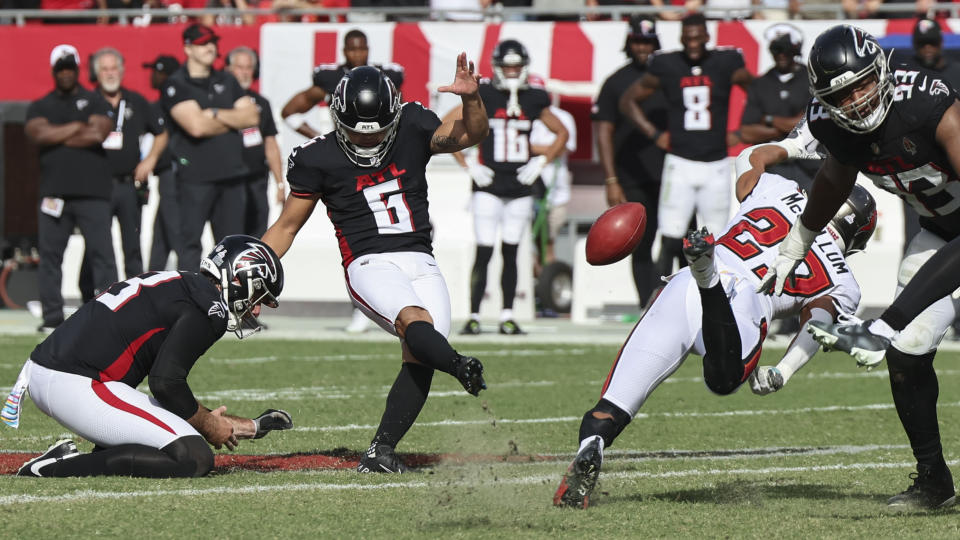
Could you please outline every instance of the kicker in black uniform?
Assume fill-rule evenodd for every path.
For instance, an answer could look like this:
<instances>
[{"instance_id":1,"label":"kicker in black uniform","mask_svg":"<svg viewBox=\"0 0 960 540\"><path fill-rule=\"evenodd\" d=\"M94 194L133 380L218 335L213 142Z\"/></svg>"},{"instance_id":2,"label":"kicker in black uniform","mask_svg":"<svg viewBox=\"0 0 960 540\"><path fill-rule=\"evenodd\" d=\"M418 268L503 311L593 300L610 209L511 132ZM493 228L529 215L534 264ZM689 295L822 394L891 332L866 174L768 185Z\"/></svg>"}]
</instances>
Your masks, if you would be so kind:
<instances>
[{"instance_id":1,"label":"kicker in black uniform","mask_svg":"<svg viewBox=\"0 0 960 540\"><path fill-rule=\"evenodd\" d=\"M458 58L454 84L437 89L462 96L463 116L442 122L435 114L417 103L403 104L393 82L374 66L359 66L348 73L337 86L330 104L336 130L295 147L288 160L287 177L291 192L277 221L267 231L262 240L283 257L320 200L324 202L339 241L347 287L355 306L387 332L400 337L402 366L389 394L379 428L358 467L359 472L406 472L408 467L395 454L395 447L415 421L426 400L435 369L455 376L469 394L477 395L485 387L480 360L458 354L445 339L450 327L450 302L445 282L432 255L425 169L432 154L452 152L477 143L487 132L486 114L477 93L478 79L464 52Z\"/></svg>"}]
</instances>

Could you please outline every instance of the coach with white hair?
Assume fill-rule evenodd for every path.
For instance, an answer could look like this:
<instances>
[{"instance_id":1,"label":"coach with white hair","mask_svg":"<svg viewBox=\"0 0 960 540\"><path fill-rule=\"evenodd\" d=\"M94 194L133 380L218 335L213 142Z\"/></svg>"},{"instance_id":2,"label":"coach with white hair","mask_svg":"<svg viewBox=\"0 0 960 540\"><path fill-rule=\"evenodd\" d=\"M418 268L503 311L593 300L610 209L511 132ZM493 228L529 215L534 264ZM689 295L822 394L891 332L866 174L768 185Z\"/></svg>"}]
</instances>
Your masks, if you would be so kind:
<instances>
[{"instance_id":1,"label":"coach with white hair","mask_svg":"<svg viewBox=\"0 0 960 540\"><path fill-rule=\"evenodd\" d=\"M111 214L116 217L119 224L124 261L124 274L127 278L141 274L144 269L141 247L141 206L147 202L147 181L167 143L168 136L165 130L164 119L141 94L122 86L124 74L124 56L116 49L106 46L92 55L92 71L97 81L97 92L111 105L107 115L114 121L114 128L103 143L112 176ZM89 261L85 256L80 275L80 288L84 302L93 298L93 285ZM148 133L154 135L151 147L146 156L141 160L140 138Z\"/></svg>"},{"instance_id":2,"label":"coach with white hair","mask_svg":"<svg viewBox=\"0 0 960 540\"><path fill-rule=\"evenodd\" d=\"M81 57L73 45L62 44L55 47L49 56L55 89L30 105L27 110L25 130L27 137L39 147L41 177L39 186L38 243L40 258L38 274L38 285L44 320L38 330L49 333L63 322L62 265L65 248L74 228L80 228L90 261L94 287L98 292L118 280L110 232L111 174L103 143L113 128L113 123L109 117L110 105L97 93L86 90L77 83Z\"/></svg>"}]
</instances>

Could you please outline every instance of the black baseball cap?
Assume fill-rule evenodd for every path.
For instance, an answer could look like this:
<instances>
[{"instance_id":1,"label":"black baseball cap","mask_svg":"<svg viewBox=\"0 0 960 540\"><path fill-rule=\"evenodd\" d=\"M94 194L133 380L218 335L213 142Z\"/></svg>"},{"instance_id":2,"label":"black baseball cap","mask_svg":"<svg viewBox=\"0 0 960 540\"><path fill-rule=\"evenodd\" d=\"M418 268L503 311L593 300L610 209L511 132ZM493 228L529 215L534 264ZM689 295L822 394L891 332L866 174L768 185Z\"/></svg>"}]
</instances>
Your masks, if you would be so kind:
<instances>
[{"instance_id":1,"label":"black baseball cap","mask_svg":"<svg viewBox=\"0 0 960 540\"><path fill-rule=\"evenodd\" d=\"M144 68L148 68L154 71L167 74L172 74L181 66L178 60L172 56L161 55L152 61L141 64Z\"/></svg>"},{"instance_id":2,"label":"black baseball cap","mask_svg":"<svg viewBox=\"0 0 960 540\"><path fill-rule=\"evenodd\" d=\"M630 17L629 24L629 29L627 38L631 40L648 40L653 42L658 50L659 48L659 40L656 31L656 24L654 20L650 18L642 16L635 15Z\"/></svg>"},{"instance_id":3,"label":"black baseball cap","mask_svg":"<svg viewBox=\"0 0 960 540\"><path fill-rule=\"evenodd\" d=\"M930 44L938 45L942 43L942 33L938 22L934 20L924 18L918 20L914 26L912 37L914 47L921 45Z\"/></svg>"},{"instance_id":4,"label":"black baseball cap","mask_svg":"<svg viewBox=\"0 0 960 540\"><path fill-rule=\"evenodd\" d=\"M210 27L198 23L194 23L187 27L182 34L184 44L189 45L202 45L213 42L215 43L220 39Z\"/></svg>"}]
</instances>

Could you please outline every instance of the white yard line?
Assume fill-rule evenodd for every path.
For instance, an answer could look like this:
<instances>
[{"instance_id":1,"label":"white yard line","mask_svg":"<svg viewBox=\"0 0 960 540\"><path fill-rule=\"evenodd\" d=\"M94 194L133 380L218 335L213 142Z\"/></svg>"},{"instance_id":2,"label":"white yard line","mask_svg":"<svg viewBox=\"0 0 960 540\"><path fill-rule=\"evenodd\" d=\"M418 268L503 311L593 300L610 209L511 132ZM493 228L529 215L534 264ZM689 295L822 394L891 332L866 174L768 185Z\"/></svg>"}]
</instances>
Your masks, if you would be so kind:
<instances>
[{"instance_id":1,"label":"white yard line","mask_svg":"<svg viewBox=\"0 0 960 540\"><path fill-rule=\"evenodd\" d=\"M310 355L280 356L275 355L244 358L226 358L212 357L205 360L215 364L233 365L238 364L256 364L279 361L330 362L383 360L398 360L401 356L397 353L371 354ZM580 356L596 353L592 350L579 348L557 348L555 349L525 349L491 350L482 351L475 353L482 357L538 357L562 355L567 356Z\"/></svg>"},{"instance_id":2,"label":"white yard line","mask_svg":"<svg viewBox=\"0 0 960 540\"><path fill-rule=\"evenodd\" d=\"M639 413L635 418L639 419L667 417L680 418L703 418L749 416L784 415L835 412L846 412L870 410L886 410L893 409L893 403L877 403L857 406L830 406L789 409L747 410L741 410L710 412L673 412ZM473 420L445 420L433 422L417 422L416 426L423 427L457 426L494 424L542 424L572 422L581 420L581 416L563 416L556 417L521 419L497 419L493 418ZM375 429L378 425L368 424L350 424L348 425L322 426L309 426L295 427L293 431L318 432L331 432L364 429ZM939 403L937 407L960 407L960 402Z\"/></svg>"},{"instance_id":3,"label":"white yard line","mask_svg":"<svg viewBox=\"0 0 960 540\"><path fill-rule=\"evenodd\" d=\"M82 490L60 495L14 495L0 496L0 507L28 503L53 503L69 501L132 499L136 498L166 496L180 497L189 496L258 494L280 492L367 491L378 490L471 486L534 485L546 484L551 485L559 479L560 473L547 475L536 475L475 481L460 481L438 480L434 482L419 481L399 482L388 482L380 484L357 484L306 483L196 489L127 491L111 491ZM911 462L891 463L870 462L850 464L836 464L815 466L724 469L695 469L654 473L642 471L625 471L602 474L604 479L670 478L696 476L759 475L878 469L910 469L916 465ZM955 459L948 464L958 463Z\"/></svg>"}]
</instances>

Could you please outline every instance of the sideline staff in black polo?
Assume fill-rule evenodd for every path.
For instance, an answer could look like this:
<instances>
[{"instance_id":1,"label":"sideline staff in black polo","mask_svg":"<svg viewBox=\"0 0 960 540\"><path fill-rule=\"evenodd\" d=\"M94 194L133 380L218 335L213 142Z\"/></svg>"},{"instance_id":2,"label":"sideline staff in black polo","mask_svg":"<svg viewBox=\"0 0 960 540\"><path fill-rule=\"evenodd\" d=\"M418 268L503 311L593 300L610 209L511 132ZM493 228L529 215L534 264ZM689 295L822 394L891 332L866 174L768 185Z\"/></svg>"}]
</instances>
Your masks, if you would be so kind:
<instances>
[{"instance_id":1,"label":"sideline staff in black polo","mask_svg":"<svg viewBox=\"0 0 960 540\"><path fill-rule=\"evenodd\" d=\"M201 239L203 228L216 206L221 207L223 216L212 223L215 238L243 232L245 203L244 178L249 171L243 159L240 130L258 125L260 118L254 102L247 96L232 75L211 69L217 55L218 36L208 27L193 23L183 31L184 51L187 59L185 65L167 79L161 90L161 97L164 109L170 119L170 140L179 193L183 249L179 256L179 269L198 272L202 252Z\"/></svg>"},{"instance_id":2,"label":"sideline staff in black polo","mask_svg":"<svg viewBox=\"0 0 960 540\"><path fill-rule=\"evenodd\" d=\"M173 159L169 144L167 144L153 171L157 175L158 207L154 223L148 270L166 270L167 262L171 251L179 255L180 251L180 213L175 180L172 164ZM159 92L167 78L181 66L178 60L172 56L160 55L152 62L146 63L142 66L151 70L150 83L152 88ZM163 118L163 110L160 98L150 105Z\"/></svg>"},{"instance_id":3,"label":"sideline staff in black polo","mask_svg":"<svg viewBox=\"0 0 960 540\"><path fill-rule=\"evenodd\" d=\"M110 106L100 95L82 88L77 82L80 59L76 48L70 45L58 45L51 51L50 60L56 89L28 106L25 132L29 139L39 146L41 176L39 194L41 200L38 221L38 239L40 256L38 283L44 321L39 330L50 331L63 322L62 271L63 253L75 226L80 229L91 264L97 293L118 280L110 230L111 176L102 143L114 126L107 115Z\"/></svg>"},{"instance_id":4,"label":"sideline staff in black polo","mask_svg":"<svg viewBox=\"0 0 960 540\"><path fill-rule=\"evenodd\" d=\"M103 143L113 178L111 212L117 219L120 230L123 255L123 276L129 278L143 273L143 257L141 251L141 228L142 220L141 205L147 201L141 196L146 194L148 176L154 168L168 140L162 115L157 113L142 95L122 85L125 72L123 55L116 49L105 46L92 55L92 67L97 79L97 90L110 105L109 115L116 125ZM80 288L85 302L93 298L93 285L89 269L89 262L85 256L80 277ZM147 133L154 135L150 150L141 161L140 138Z\"/></svg>"}]
</instances>

